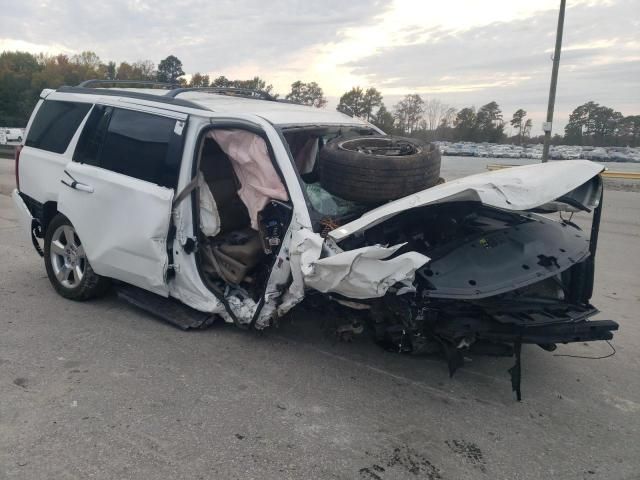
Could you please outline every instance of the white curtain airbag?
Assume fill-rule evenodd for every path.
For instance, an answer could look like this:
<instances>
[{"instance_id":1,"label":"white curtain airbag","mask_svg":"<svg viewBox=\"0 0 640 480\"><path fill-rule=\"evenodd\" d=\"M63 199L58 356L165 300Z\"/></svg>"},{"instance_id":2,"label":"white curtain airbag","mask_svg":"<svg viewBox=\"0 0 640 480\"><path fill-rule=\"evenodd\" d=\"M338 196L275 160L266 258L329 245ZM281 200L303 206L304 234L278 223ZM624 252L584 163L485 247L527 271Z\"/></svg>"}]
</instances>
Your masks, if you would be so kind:
<instances>
[{"instance_id":1,"label":"white curtain airbag","mask_svg":"<svg viewBox=\"0 0 640 480\"><path fill-rule=\"evenodd\" d=\"M221 222L215 200L207 183L204 178L202 172L198 172L198 178L199 198L200 202L199 206L200 216L200 229L205 236L210 237L216 236L220 231Z\"/></svg>"}]
</instances>

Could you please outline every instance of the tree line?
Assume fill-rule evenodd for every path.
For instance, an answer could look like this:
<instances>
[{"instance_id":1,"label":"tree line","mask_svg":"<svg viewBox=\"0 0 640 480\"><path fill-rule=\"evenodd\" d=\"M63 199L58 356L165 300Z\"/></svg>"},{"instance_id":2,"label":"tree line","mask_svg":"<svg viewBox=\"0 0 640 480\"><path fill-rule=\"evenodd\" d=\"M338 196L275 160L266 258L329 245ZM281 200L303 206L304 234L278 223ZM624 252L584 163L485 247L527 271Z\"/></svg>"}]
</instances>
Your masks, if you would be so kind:
<instances>
[{"instance_id":1,"label":"tree line","mask_svg":"<svg viewBox=\"0 0 640 480\"><path fill-rule=\"evenodd\" d=\"M150 60L117 63L113 61L104 62L93 52L87 51L73 56L36 54L4 51L0 55L0 126L25 126L42 89L78 84L87 79L157 81L176 85L194 87L229 87L262 91L274 98L281 97L274 90L274 86L258 76L248 79L230 79L222 75L214 78L199 72L194 73L187 82L182 63L176 56L170 55L156 64ZM385 132L431 140L490 142L533 143L542 141L543 136L531 137L533 124L524 109L517 109L508 121L504 119L503 113L497 102L493 101L477 109L473 106L457 109L436 99L424 99L417 93L408 94L389 109L383 101L383 94L374 87L362 88L356 85L339 98L338 110L366 119ZM552 141L557 144L588 145L640 145L640 115L625 116L611 108L590 101L574 109L565 128L564 135L555 134ZM328 103L323 90L316 82L304 82L297 80L291 84L290 90L284 97L286 101L322 108ZM505 130L511 126L510 136Z\"/></svg>"}]
</instances>

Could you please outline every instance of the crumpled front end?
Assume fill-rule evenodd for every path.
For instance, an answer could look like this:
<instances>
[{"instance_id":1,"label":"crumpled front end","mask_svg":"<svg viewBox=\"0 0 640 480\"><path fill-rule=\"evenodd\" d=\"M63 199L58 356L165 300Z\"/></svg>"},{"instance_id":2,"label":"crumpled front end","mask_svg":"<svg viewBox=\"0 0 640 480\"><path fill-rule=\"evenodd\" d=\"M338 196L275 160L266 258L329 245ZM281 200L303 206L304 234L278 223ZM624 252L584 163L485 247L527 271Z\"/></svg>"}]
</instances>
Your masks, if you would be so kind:
<instances>
[{"instance_id":1,"label":"crumpled front end","mask_svg":"<svg viewBox=\"0 0 640 480\"><path fill-rule=\"evenodd\" d=\"M536 344L547 350L555 349L555 344L611 339L618 325L610 320L590 320L598 311L590 302L593 290L594 268L602 204L601 168L590 162L566 162L572 164L516 168L508 175L481 174L445 187L436 187L386 205L347 225L332 231L324 244L318 235L307 232L298 245L306 245L296 260L305 286L327 294L344 305L365 311L378 342L390 350L414 353L445 353L451 374L462 364L465 352L516 356L516 364L511 371L514 389L519 395L520 375L519 364L520 348L523 343ZM566 216L558 218L556 213L591 212L592 225L589 232L583 231ZM546 184L544 192L528 187L532 184Z\"/></svg>"}]
</instances>

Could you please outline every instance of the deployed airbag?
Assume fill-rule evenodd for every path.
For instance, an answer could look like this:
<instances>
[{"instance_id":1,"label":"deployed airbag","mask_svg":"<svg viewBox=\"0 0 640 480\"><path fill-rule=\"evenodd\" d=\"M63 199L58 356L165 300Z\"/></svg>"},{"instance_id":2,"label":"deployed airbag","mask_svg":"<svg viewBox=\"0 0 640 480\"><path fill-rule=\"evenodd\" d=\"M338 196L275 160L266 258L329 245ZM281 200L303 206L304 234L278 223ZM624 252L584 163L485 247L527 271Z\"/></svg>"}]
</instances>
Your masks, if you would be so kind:
<instances>
[{"instance_id":1,"label":"deployed airbag","mask_svg":"<svg viewBox=\"0 0 640 480\"><path fill-rule=\"evenodd\" d=\"M198 175L199 201L200 223L200 229L205 236L210 237L214 237L220 232L221 222L215 200L207 183L201 171Z\"/></svg>"},{"instance_id":2,"label":"deployed airbag","mask_svg":"<svg viewBox=\"0 0 640 480\"><path fill-rule=\"evenodd\" d=\"M257 134L242 129L217 129L209 132L207 136L215 140L229 158L235 173L241 185L237 194L247 207L251 221L251 225L254 230L258 230L258 212L262 210L270 199L288 201L287 192L272 163L265 140Z\"/></svg>"}]
</instances>

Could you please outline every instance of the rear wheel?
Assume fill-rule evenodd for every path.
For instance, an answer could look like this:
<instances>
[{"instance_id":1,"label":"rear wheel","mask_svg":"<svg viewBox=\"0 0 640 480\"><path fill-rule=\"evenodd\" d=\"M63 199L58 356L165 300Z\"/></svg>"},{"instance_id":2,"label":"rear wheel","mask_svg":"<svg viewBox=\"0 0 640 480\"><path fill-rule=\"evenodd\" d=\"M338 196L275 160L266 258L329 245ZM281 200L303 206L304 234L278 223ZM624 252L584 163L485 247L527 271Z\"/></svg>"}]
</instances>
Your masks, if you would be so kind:
<instances>
[{"instance_id":1,"label":"rear wheel","mask_svg":"<svg viewBox=\"0 0 640 480\"><path fill-rule=\"evenodd\" d=\"M72 224L65 216L58 214L52 220L48 226L45 237L44 252L45 265L49 279L56 291L62 296L69 299L81 301L96 297L104 293L109 285L109 279L98 275L94 272L87 258L82 244Z\"/></svg>"}]
</instances>

